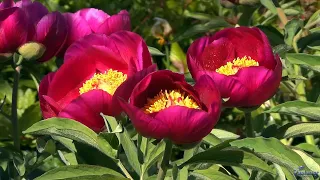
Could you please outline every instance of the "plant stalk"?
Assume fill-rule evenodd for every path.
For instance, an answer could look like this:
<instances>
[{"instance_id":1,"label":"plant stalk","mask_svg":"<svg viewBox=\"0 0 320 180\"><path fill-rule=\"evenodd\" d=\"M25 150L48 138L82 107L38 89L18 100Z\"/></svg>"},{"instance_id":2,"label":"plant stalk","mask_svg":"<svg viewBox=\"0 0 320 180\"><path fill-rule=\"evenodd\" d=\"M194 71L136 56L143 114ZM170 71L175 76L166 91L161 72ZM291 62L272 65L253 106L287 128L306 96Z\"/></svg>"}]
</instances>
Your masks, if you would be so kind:
<instances>
[{"instance_id":1,"label":"plant stalk","mask_svg":"<svg viewBox=\"0 0 320 180\"><path fill-rule=\"evenodd\" d=\"M255 136L253 130L252 120L251 115L251 111L247 111L249 112L244 112L245 114L245 119L246 133L247 137L253 137Z\"/></svg>"},{"instance_id":2,"label":"plant stalk","mask_svg":"<svg viewBox=\"0 0 320 180\"><path fill-rule=\"evenodd\" d=\"M160 167L157 177L157 180L164 180L166 175L167 170L171 156L173 144L172 143L170 140L166 139L165 142L166 144L164 153L162 161Z\"/></svg>"},{"instance_id":3,"label":"plant stalk","mask_svg":"<svg viewBox=\"0 0 320 180\"><path fill-rule=\"evenodd\" d=\"M12 130L12 135L14 142L14 146L17 151L20 151L20 132L18 118L17 110L18 96L18 90L20 74L21 66L18 65L18 66L13 65L14 73L14 77L12 93L12 103L11 112Z\"/></svg>"},{"instance_id":4,"label":"plant stalk","mask_svg":"<svg viewBox=\"0 0 320 180\"><path fill-rule=\"evenodd\" d=\"M125 175L125 176L131 180L133 180L132 176L130 174L126 169L123 164L122 164L120 160L117 162L117 164L118 166Z\"/></svg>"}]
</instances>

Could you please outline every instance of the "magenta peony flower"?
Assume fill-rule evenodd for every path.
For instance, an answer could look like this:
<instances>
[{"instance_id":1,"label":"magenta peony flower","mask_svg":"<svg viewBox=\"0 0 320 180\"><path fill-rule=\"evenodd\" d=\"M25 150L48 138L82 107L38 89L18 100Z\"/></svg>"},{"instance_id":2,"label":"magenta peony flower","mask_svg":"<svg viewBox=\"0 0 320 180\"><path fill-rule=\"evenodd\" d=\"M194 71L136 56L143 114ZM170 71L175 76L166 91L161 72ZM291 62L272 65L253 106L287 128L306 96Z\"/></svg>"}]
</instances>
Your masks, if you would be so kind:
<instances>
[{"instance_id":1,"label":"magenta peony flower","mask_svg":"<svg viewBox=\"0 0 320 180\"><path fill-rule=\"evenodd\" d=\"M100 114L101 112L107 115L119 115L122 110L117 100L118 96L124 97L131 91L119 87L122 83L133 77L136 73L141 76L155 70L155 65L152 66L151 58L147 46L141 37L134 33L126 31L120 31L108 36L101 34L91 34L78 41L71 46L66 53L65 63L55 72L51 73L44 77L40 84L39 93L40 105L44 118L57 117L64 117L73 119L82 123L95 131L101 131L104 126L104 122Z\"/></svg>"},{"instance_id":2,"label":"magenta peony flower","mask_svg":"<svg viewBox=\"0 0 320 180\"><path fill-rule=\"evenodd\" d=\"M257 28L240 27L236 28L228 28L220 31L210 37L203 37L192 43L187 53L187 60L189 69L192 76L196 81L204 74L209 75L214 81L220 91L222 98L229 98L229 100L223 104L228 107L250 107L260 105L274 95L278 88L282 77L282 65L279 57L273 54L270 44L265 34Z\"/></svg>"},{"instance_id":3,"label":"magenta peony flower","mask_svg":"<svg viewBox=\"0 0 320 180\"><path fill-rule=\"evenodd\" d=\"M120 98L120 104L131 120L131 121L136 129L141 135L158 139L167 138L171 140L176 144L180 145L197 143L204 137L209 134L219 119L221 102L221 98L219 92L211 78L205 75L199 78L199 79L195 86L193 87L186 82L183 75L166 70L161 70L149 74L134 86L129 103ZM129 86L125 89L131 89L132 86ZM123 83L122 88L126 87Z\"/></svg>"}]
</instances>

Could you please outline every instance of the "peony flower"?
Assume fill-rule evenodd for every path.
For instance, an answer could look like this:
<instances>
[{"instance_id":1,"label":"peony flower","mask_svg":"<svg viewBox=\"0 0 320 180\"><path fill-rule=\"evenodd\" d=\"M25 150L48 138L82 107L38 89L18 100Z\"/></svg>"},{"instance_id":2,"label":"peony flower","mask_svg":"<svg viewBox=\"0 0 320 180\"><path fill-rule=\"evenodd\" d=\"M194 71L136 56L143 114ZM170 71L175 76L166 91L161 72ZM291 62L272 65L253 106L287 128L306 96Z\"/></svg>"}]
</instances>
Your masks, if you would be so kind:
<instances>
[{"instance_id":1,"label":"peony flower","mask_svg":"<svg viewBox=\"0 0 320 180\"><path fill-rule=\"evenodd\" d=\"M117 14L111 16L104 12L104 11L92 8L87 8L78 11L75 13L64 13L64 17L66 18L68 26L68 30L69 34L65 44L62 51L61 50L60 56L63 56L63 54L70 45L74 42L83 37L92 33L99 33L109 35L113 33L118 31L125 30L130 31L131 29L129 13L124 10L121 11Z\"/></svg>"},{"instance_id":2,"label":"peony flower","mask_svg":"<svg viewBox=\"0 0 320 180\"><path fill-rule=\"evenodd\" d=\"M44 77L40 84L39 93L40 104L42 112L44 118L57 117L62 117L74 119L82 123L95 131L101 131L104 126L104 122L99 113L115 116L121 114L121 107L117 103L116 97L121 95L123 97L122 93L130 93L129 89L125 91L118 87L127 80L132 78L134 74L142 75L155 70L155 65L152 66L151 58L147 46L141 37L134 33L126 31L120 31L108 36L101 34L91 34L78 41L71 46L66 53L65 63L55 72L49 74Z\"/></svg>"},{"instance_id":3,"label":"peony flower","mask_svg":"<svg viewBox=\"0 0 320 180\"><path fill-rule=\"evenodd\" d=\"M219 93L214 84L211 78L205 75L199 78L199 79L195 86L193 87L186 82L183 75L166 70L160 70L149 74L134 86L132 93L130 96L130 102L128 103L120 98L120 104L131 120L131 121L136 129L141 135L158 139L167 138L171 140L176 144L181 145L197 143L204 137L209 134L218 120L220 113L221 99Z\"/></svg>"},{"instance_id":4,"label":"peony flower","mask_svg":"<svg viewBox=\"0 0 320 180\"><path fill-rule=\"evenodd\" d=\"M214 81L220 91L222 98L227 98L228 100L223 104L228 107L249 107L258 106L273 96L279 87L282 75L282 65L279 57L273 54L270 44L265 34L257 28L240 27L236 28L228 28L220 31L210 37L203 37L195 41L188 50L187 55L187 60L189 69L192 76L196 81L204 74L209 75Z\"/></svg>"}]
</instances>

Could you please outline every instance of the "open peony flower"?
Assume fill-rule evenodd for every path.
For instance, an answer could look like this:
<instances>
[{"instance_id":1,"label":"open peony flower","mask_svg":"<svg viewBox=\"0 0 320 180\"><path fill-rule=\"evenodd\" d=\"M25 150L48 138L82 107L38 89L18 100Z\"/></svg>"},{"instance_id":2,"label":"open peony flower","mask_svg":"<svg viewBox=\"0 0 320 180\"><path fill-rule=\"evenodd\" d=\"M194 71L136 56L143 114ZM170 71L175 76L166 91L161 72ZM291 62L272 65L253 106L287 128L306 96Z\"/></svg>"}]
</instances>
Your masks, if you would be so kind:
<instances>
[{"instance_id":1,"label":"open peony flower","mask_svg":"<svg viewBox=\"0 0 320 180\"><path fill-rule=\"evenodd\" d=\"M126 31L120 31L108 36L101 34L91 34L73 44L66 53L65 63L55 72L51 73L44 77L40 84L39 96L42 113L44 118L57 117L64 117L73 119L78 121L89 127L95 131L101 131L104 126L104 122L99 113L115 116L121 114L121 107L117 103L117 96L123 97L122 93L128 93L128 90L124 91L123 89L118 91L118 87L124 82L135 74L144 74L155 70L155 65L152 66L151 56L145 43L141 37L134 33Z\"/></svg>"},{"instance_id":2,"label":"open peony flower","mask_svg":"<svg viewBox=\"0 0 320 180\"><path fill-rule=\"evenodd\" d=\"M239 27L235 28L228 28L220 31L209 37L203 37L192 43L187 53L187 60L189 69L192 76L196 81L204 74L209 75L214 81L220 91L222 98L226 98L228 99L224 104L224 106L231 107L247 107L258 106L273 96L279 87L282 75L282 65L279 57L273 54L271 46L265 34L257 28Z\"/></svg>"},{"instance_id":3,"label":"open peony flower","mask_svg":"<svg viewBox=\"0 0 320 180\"><path fill-rule=\"evenodd\" d=\"M144 77L140 82L135 85L131 94L129 103L120 98L120 103L124 110L130 118L135 128L141 135L158 139L167 138L171 140L176 144L180 145L197 143L204 137L209 134L218 120L220 113L221 99L219 93L214 84L211 78L205 75L199 78L197 84L193 87L186 82L183 75L166 70L162 70L153 72Z\"/></svg>"},{"instance_id":4,"label":"open peony flower","mask_svg":"<svg viewBox=\"0 0 320 180\"><path fill-rule=\"evenodd\" d=\"M83 37L92 33L99 33L109 35L115 32L123 30L129 31L131 30L130 17L128 12L124 10L120 11L117 15L109 15L103 11L93 8L87 8L79 10L75 13L64 13L64 17L66 18L68 26L68 36L65 45L59 55L63 56L63 54L72 43L82 38Z\"/></svg>"}]
</instances>

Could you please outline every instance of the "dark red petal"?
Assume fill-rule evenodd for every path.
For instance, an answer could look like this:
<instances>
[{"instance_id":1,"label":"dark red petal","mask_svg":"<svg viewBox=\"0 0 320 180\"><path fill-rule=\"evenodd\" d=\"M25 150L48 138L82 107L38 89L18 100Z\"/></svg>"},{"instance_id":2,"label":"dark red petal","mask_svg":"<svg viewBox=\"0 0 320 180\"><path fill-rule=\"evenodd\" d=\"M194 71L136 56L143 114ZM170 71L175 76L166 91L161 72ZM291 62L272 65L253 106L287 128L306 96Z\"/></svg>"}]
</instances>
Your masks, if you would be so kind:
<instances>
[{"instance_id":1,"label":"dark red petal","mask_svg":"<svg viewBox=\"0 0 320 180\"><path fill-rule=\"evenodd\" d=\"M205 104L208 110L209 114L213 113L214 114L219 114L220 112L221 102L221 98L220 93L211 77L207 75L202 75L198 80L195 85L194 88L198 93L200 101Z\"/></svg>"},{"instance_id":2,"label":"dark red petal","mask_svg":"<svg viewBox=\"0 0 320 180\"><path fill-rule=\"evenodd\" d=\"M161 120L155 119L148 115L144 113L141 109L134 106L130 103L131 104L126 103L125 101L120 99L120 102L119 100L121 106L129 117L136 130L142 135L146 137L151 137L156 139L160 139L168 137L170 132L169 127L164 123Z\"/></svg>"},{"instance_id":3,"label":"dark red petal","mask_svg":"<svg viewBox=\"0 0 320 180\"><path fill-rule=\"evenodd\" d=\"M92 33L91 29L87 22L78 14L66 13L62 14L65 18L67 23L68 29L68 36L66 40L65 44L59 55L59 56L63 56L64 54L64 53L70 45L83 37Z\"/></svg>"},{"instance_id":4,"label":"dark red petal","mask_svg":"<svg viewBox=\"0 0 320 180\"><path fill-rule=\"evenodd\" d=\"M63 46L63 44L64 44L68 34L66 21L62 14L58 12L54 12L45 16L41 19L37 25L36 31L37 33L37 42L39 42L43 44L46 48L45 54L43 55L39 61L42 62L49 60L57 54Z\"/></svg>"},{"instance_id":5,"label":"dark red petal","mask_svg":"<svg viewBox=\"0 0 320 180\"><path fill-rule=\"evenodd\" d=\"M27 18L25 14L20 8L16 7L11 7L13 8L7 8L0 11L0 53L8 53L16 51L17 48L23 44L26 43L28 35L28 22Z\"/></svg>"},{"instance_id":6,"label":"dark red petal","mask_svg":"<svg viewBox=\"0 0 320 180\"><path fill-rule=\"evenodd\" d=\"M197 73L199 70L203 70L203 69L198 61L199 61L201 55L206 47L212 42L212 38L208 36L204 36L194 41L190 46L187 52L187 60L188 68L193 78L194 78L198 77Z\"/></svg>"},{"instance_id":7,"label":"dark red petal","mask_svg":"<svg viewBox=\"0 0 320 180\"><path fill-rule=\"evenodd\" d=\"M0 3L0 10L7 8L13 7L15 3L14 2L13 0L2 0L4 1Z\"/></svg>"},{"instance_id":8,"label":"dark red petal","mask_svg":"<svg viewBox=\"0 0 320 180\"><path fill-rule=\"evenodd\" d=\"M155 71L156 69L156 64L155 64L151 66L138 72L132 76L130 77L118 87L113 96L113 100L114 114L119 114L121 110L118 100L119 96L122 100L128 101L134 88L136 85L138 83L146 76L150 73Z\"/></svg>"},{"instance_id":9,"label":"dark red petal","mask_svg":"<svg viewBox=\"0 0 320 180\"><path fill-rule=\"evenodd\" d=\"M101 10L100 10L93 8L84 8L86 9L82 9L76 12L75 14L79 14L86 22L87 20L88 25L89 25L93 32L97 32L98 29L101 24L105 22L106 19L110 17L108 14Z\"/></svg>"},{"instance_id":10,"label":"dark red petal","mask_svg":"<svg viewBox=\"0 0 320 180\"><path fill-rule=\"evenodd\" d=\"M231 61L236 58L235 55L235 51L233 46L232 43L225 38L221 38L217 40L215 40L204 49L199 59L197 59L198 62L203 69L209 71L214 71L224 65L228 62Z\"/></svg>"},{"instance_id":11,"label":"dark red petal","mask_svg":"<svg viewBox=\"0 0 320 180\"><path fill-rule=\"evenodd\" d=\"M84 58L82 59L78 59L78 61L74 61L66 62L56 71L54 78L51 82L50 88L48 91L48 95L53 99L58 102L61 107L63 108L73 100L79 96L79 89L87 79L90 79L96 72L96 67L95 62L88 58Z\"/></svg>"},{"instance_id":12,"label":"dark red petal","mask_svg":"<svg viewBox=\"0 0 320 180\"><path fill-rule=\"evenodd\" d=\"M250 95L248 90L244 84L236 79L232 76L228 76L214 72L207 72L203 71L198 73L201 75L206 74L210 76L219 90L222 98L225 98L229 100L222 105L229 107L234 107L239 105L240 104Z\"/></svg>"},{"instance_id":13,"label":"dark red petal","mask_svg":"<svg viewBox=\"0 0 320 180\"><path fill-rule=\"evenodd\" d=\"M131 29L130 17L128 12L124 10L122 11L121 11L116 15L114 15L106 19L103 24L101 24L99 28L94 32L109 35L113 33L118 31L125 30L130 31Z\"/></svg>"},{"instance_id":14,"label":"dark red petal","mask_svg":"<svg viewBox=\"0 0 320 180\"><path fill-rule=\"evenodd\" d=\"M147 103L147 99L155 97L161 90L168 90L181 89L180 85L179 85L174 82L180 82L185 81L183 75L176 73L174 73L168 70L160 70L149 74L138 83L134 89L132 93L129 101L137 107L142 108Z\"/></svg>"},{"instance_id":15,"label":"dark red petal","mask_svg":"<svg viewBox=\"0 0 320 180\"><path fill-rule=\"evenodd\" d=\"M233 45L236 52L235 56L241 58L245 56L249 56L253 59L259 62L260 66L265 64L264 62L267 58L265 54L266 51L272 51L272 49L266 49L263 41L261 37L261 34L255 30L251 28L245 27L239 27L235 28L227 28L218 32L214 35L214 39L227 38Z\"/></svg>"},{"instance_id":16,"label":"dark red petal","mask_svg":"<svg viewBox=\"0 0 320 180\"><path fill-rule=\"evenodd\" d=\"M19 1L14 5L17 7L23 8L21 9L24 10L28 18L29 22L31 22L31 24L35 26L40 20L43 17L49 13L47 9L44 5L39 2L35 1L34 2L28 1Z\"/></svg>"},{"instance_id":17,"label":"dark red petal","mask_svg":"<svg viewBox=\"0 0 320 180\"><path fill-rule=\"evenodd\" d=\"M93 90L83 94L71 102L59 113L59 117L63 117L73 119L79 122L80 122L93 130L97 132L100 132L103 128L105 124L103 119L100 113L102 113L106 115L110 115L112 112L112 96L106 92L102 90Z\"/></svg>"},{"instance_id":18,"label":"dark red petal","mask_svg":"<svg viewBox=\"0 0 320 180\"><path fill-rule=\"evenodd\" d=\"M155 119L160 120L167 125L169 130L170 134L168 138L172 140L176 144L188 144L197 142L210 133L217 121L220 113L213 115L209 116L207 112L201 110L193 109L181 106L173 106L166 109L160 111L156 114Z\"/></svg>"},{"instance_id":19,"label":"dark red petal","mask_svg":"<svg viewBox=\"0 0 320 180\"><path fill-rule=\"evenodd\" d=\"M45 119L53 117L57 117L62 108L61 107L59 104L50 97L45 95L42 95L43 100L40 103L42 114Z\"/></svg>"},{"instance_id":20,"label":"dark red petal","mask_svg":"<svg viewBox=\"0 0 320 180\"><path fill-rule=\"evenodd\" d=\"M245 104L242 106L249 107L260 105L266 101L274 95L278 88L280 84L282 76L282 64L279 57L276 57L276 61L277 63L276 67L274 71L266 69L258 68L243 69L243 72L239 72L239 80L242 81L246 80L246 84L245 84L248 88L250 92L250 97L249 95ZM244 78L248 76L252 78Z\"/></svg>"}]
</instances>

